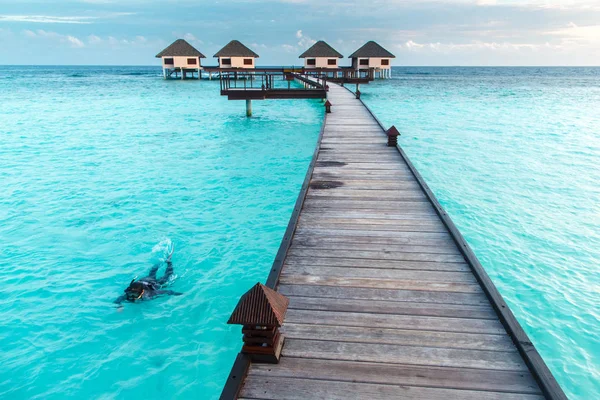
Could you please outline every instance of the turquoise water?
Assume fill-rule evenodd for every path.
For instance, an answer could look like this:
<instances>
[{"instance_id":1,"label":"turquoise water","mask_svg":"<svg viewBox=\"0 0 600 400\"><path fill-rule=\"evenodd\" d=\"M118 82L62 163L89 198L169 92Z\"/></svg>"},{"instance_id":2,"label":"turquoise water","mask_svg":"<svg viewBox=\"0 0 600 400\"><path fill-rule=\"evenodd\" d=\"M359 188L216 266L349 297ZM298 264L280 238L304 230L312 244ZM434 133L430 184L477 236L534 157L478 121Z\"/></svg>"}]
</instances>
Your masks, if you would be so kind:
<instances>
[{"instance_id":1,"label":"turquoise water","mask_svg":"<svg viewBox=\"0 0 600 400\"><path fill-rule=\"evenodd\" d=\"M318 136L323 108L317 100L254 102L254 118L246 120L244 102L230 102L218 95L218 81L163 81L157 68L0 67L0 243L0 399L118 398L217 398L239 348L239 328L224 324L241 293L257 281L265 279L285 229ZM451 215L571 399L600 399L600 154L600 69L395 68L393 80L375 82L362 88L363 98L387 125L395 124L403 133L400 142ZM156 260L162 259L169 243L175 246L174 264L176 276L170 288L185 294L118 309L111 303L135 275L142 277Z\"/></svg>"},{"instance_id":2,"label":"turquoise water","mask_svg":"<svg viewBox=\"0 0 600 400\"><path fill-rule=\"evenodd\" d=\"M402 134L400 143L462 232L570 399L600 399L600 68L395 68L393 80L376 82L362 88L362 97L386 126L395 124Z\"/></svg>"},{"instance_id":3,"label":"turquoise water","mask_svg":"<svg viewBox=\"0 0 600 400\"><path fill-rule=\"evenodd\" d=\"M0 266L0 399L217 398L241 343L239 327L227 326L226 321L241 294L259 280L265 280L288 222L315 145L322 119L322 104L311 100L254 102L254 118L246 119L244 102L229 102L218 94L219 81L163 81L157 68L46 68L0 67ZM175 247L173 289L185 294L124 307L121 313L111 304L135 275L142 277L163 254L169 240Z\"/></svg>"}]
</instances>

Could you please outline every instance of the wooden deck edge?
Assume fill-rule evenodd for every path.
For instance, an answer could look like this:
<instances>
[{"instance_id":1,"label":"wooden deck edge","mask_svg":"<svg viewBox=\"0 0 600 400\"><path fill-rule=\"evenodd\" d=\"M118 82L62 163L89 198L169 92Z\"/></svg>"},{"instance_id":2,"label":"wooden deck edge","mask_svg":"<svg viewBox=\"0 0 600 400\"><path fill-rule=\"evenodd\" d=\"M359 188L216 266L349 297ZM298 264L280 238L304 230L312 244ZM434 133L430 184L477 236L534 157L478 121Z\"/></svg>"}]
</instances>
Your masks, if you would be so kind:
<instances>
[{"instance_id":1,"label":"wooden deck edge","mask_svg":"<svg viewBox=\"0 0 600 400\"><path fill-rule=\"evenodd\" d=\"M533 344L514 315L474 253L450 217L443 208L416 168L412 163L402 148L398 144L397 149L406 163L439 216L449 231L451 236L462 253L489 300L520 354L546 397L552 400L567 400L567 397ZM367 110L385 133L386 128L362 99L358 99ZM350 88L345 87L349 92L354 93Z\"/></svg>"},{"instance_id":2,"label":"wooden deck edge","mask_svg":"<svg viewBox=\"0 0 600 400\"><path fill-rule=\"evenodd\" d=\"M327 114L325 113L315 148L303 183L283 238L267 279L266 286L275 290L281 274L285 259L291 244L292 239L298 223L299 218L306 196L317 160L326 124ZM236 400L238 397L251 363L250 358L240 352L237 356L220 396L220 400Z\"/></svg>"}]
</instances>

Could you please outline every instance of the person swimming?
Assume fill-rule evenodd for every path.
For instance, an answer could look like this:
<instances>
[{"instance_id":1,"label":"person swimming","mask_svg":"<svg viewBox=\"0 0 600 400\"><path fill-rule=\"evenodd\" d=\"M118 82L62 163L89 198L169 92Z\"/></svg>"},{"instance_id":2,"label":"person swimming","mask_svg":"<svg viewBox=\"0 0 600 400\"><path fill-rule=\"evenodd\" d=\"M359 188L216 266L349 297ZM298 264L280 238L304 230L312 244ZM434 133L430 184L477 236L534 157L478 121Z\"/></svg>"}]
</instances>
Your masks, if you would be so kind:
<instances>
[{"instance_id":1,"label":"person swimming","mask_svg":"<svg viewBox=\"0 0 600 400\"><path fill-rule=\"evenodd\" d=\"M124 294L118 297L114 302L116 304L122 307L121 303L125 301L133 303L137 301L150 300L162 295L171 295L178 296L184 294L170 290L163 290L162 288L169 280L173 274L173 267L171 259L174 251L174 248L165 261L167 265L164 275L160 278L156 276L161 263L154 265L151 269L148 276L138 280L135 277L124 291Z\"/></svg>"}]
</instances>

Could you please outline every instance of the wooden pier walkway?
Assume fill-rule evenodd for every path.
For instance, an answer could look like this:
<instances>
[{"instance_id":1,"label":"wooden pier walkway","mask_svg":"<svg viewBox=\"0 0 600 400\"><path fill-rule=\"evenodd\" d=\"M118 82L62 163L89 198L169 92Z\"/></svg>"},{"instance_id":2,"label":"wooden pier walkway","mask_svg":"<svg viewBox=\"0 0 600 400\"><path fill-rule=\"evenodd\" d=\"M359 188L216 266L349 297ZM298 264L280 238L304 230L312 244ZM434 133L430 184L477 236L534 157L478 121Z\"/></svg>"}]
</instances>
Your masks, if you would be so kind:
<instances>
[{"instance_id":1,"label":"wooden pier walkway","mask_svg":"<svg viewBox=\"0 0 600 400\"><path fill-rule=\"evenodd\" d=\"M387 139L380 124L365 106L349 90L331 83L328 97L334 111L326 117L318 151L309 172L309 185L303 191L268 283L291 300L282 330L286 337L280 364L251 364L240 354L221 398L302 400L311 399L469 399L478 400L566 398L535 349L458 232L402 151L386 145Z\"/></svg>"}]
</instances>

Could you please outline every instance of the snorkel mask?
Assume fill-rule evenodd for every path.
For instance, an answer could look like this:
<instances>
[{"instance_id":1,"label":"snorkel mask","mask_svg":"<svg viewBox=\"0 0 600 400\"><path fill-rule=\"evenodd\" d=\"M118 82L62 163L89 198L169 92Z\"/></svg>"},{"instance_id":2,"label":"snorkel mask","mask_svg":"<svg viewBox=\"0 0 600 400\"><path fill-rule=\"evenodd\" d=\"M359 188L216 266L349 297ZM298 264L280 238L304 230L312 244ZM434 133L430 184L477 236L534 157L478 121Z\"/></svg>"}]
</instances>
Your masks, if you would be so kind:
<instances>
[{"instance_id":1,"label":"snorkel mask","mask_svg":"<svg viewBox=\"0 0 600 400\"><path fill-rule=\"evenodd\" d=\"M137 300L141 299L144 293L144 285L140 282L136 282L134 278L131 282L128 288L124 290L127 300L133 302Z\"/></svg>"}]
</instances>

